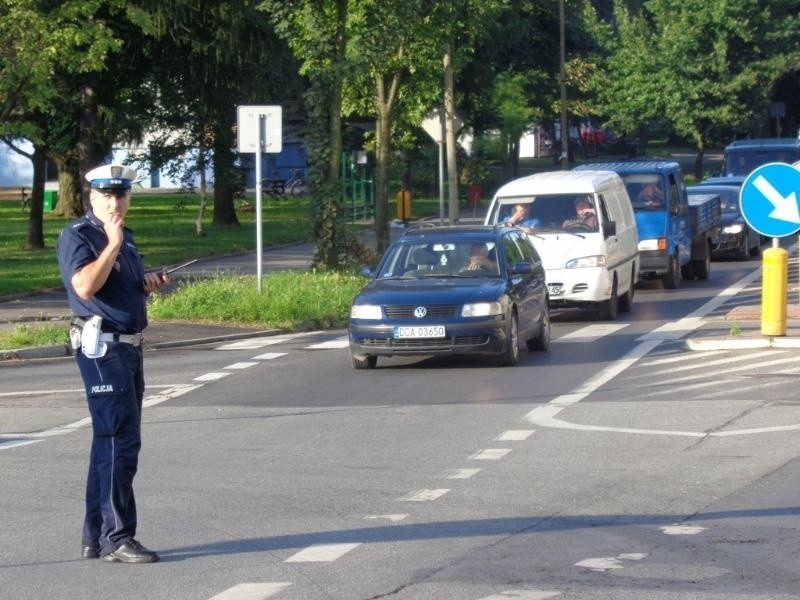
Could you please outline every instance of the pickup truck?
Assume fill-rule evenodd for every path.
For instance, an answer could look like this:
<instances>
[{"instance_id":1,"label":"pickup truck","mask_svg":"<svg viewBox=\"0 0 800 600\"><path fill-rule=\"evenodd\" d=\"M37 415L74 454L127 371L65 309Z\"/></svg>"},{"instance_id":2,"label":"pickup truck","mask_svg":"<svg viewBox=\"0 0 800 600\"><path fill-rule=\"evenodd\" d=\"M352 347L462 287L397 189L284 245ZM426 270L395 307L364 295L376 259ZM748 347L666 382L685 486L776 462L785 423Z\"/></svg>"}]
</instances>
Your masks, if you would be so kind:
<instances>
[{"instance_id":1,"label":"pickup truck","mask_svg":"<svg viewBox=\"0 0 800 600\"><path fill-rule=\"evenodd\" d=\"M595 163L581 165L575 169L607 170L616 172L623 179L633 206L637 227L640 258L640 277L644 279L661 279L664 288L673 289L679 287L681 279L708 279L711 267L712 241L720 222L721 208L719 196L711 194L689 199L680 166L676 161L631 161L629 162Z\"/></svg>"}]
</instances>

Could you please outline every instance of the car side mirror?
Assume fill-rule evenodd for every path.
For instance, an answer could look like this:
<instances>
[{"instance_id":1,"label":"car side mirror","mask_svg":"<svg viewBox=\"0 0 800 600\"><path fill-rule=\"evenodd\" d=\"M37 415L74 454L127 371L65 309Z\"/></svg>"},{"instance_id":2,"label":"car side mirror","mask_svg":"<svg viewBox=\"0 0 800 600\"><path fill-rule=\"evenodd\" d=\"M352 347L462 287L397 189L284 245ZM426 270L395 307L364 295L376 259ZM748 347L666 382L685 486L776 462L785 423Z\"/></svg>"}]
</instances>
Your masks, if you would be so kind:
<instances>
[{"instance_id":1,"label":"car side mirror","mask_svg":"<svg viewBox=\"0 0 800 600\"><path fill-rule=\"evenodd\" d=\"M604 238L608 238L616 235L617 231L616 226L616 222L614 221L603 222L603 232Z\"/></svg>"},{"instance_id":2,"label":"car side mirror","mask_svg":"<svg viewBox=\"0 0 800 600\"><path fill-rule=\"evenodd\" d=\"M521 261L513 264L509 269L509 275L512 276L516 275L529 274L533 272L533 265L528 262Z\"/></svg>"},{"instance_id":3,"label":"car side mirror","mask_svg":"<svg viewBox=\"0 0 800 600\"><path fill-rule=\"evenodd\" d=\"M362 266L360 273L363 276L368 278L372 278L374 274L373 270L368 266Z\"/></svg>"}]
</instances>

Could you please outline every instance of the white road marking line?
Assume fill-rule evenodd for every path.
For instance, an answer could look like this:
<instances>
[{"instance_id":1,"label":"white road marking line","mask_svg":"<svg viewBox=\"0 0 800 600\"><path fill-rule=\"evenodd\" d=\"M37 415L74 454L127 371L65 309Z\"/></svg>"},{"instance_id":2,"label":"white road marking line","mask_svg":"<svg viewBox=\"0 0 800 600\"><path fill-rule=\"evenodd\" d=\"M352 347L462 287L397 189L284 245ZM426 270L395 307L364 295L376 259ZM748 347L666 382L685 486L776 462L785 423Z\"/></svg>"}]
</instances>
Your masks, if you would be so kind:
<instances>
[{"instance_id":1,"label":"white road marking line","mask_svg":"<svg viewBox=\"0 0 800 600\"><path fill-rule=\"evenodd\" d=\"M624 553L613 557L602 557L586 559L575 564L575 566L589 569L593 571L599 572L623 568L623 561L628 560L637 561L642 560L648 556L646 553Z\"/></svg>"},{"instance_id":2,"label":"white road marking line","mask_svg":"<svg viewBox=\"0 0 800 600\"><path fill-rule=\"evenodd\" d=\"M238 362L227 366L223 367L224 369L237 370L247 369L260 363L256 362Z\"/></svg>"},{"instance_id":3,"label":"white road marking line","mask_svg":"<svg viewBox=\"0 0 800 600\"><path fill-rule=\"evenodd\" d=\"M52 395L58 395L66 393L76 393L85 394L85 388L63 389L34 390L30 390L6 392L0 392L0 398L5 397L22 397L29 396ZM170 384L166 384L162 385L146 385L147 389L168 388L173 386Z\"/></svg>"},{"instance_id":4,"label":"white road marking line","mask_svg":"<svg viewBox=\"0 0 800 600\"><path fill-rule=\"evenodd\" d=\"M216 347L215 350L229 350L252 349L256 349L289 341L297 336L282 335L284 336L255 337L225 344Z\"/></svg>"},{"instance_id":5,"label":"white road marking line","mask_svg":"<svg viewBox=\"0 0 800 600\"><path fill-rule=\"evenodd\" d=\"M251 357L255 360L272 360L286 355L288 353L284 353L266 353Z\"/></svg>"},{"instance_id":6,"label":"white road marking line","mask_svg":"<svg viewBox=\"0 0 800 600\"><path fill-rule=\"evenodd\" d=\"M656 359L649 360L645 363L636 366L639 368L655 366L659 366L667 364L672 364L678 362L689 362L695 365L698 360L700 360L725 353L721 350L705 352L686 352L679 355Z\"/></svg>"},{"instance_id":7,"label":"white road marking line","mask_svg":"<svg viewBox=\"0 0 800 600\"><path fill-rule=\"evenodd\" d=\"M596 340L614 333L629 326L631 324L616 323L618 324L597 324L586 326L577 330L564 335L556 339L553 339L551 343L568 342L587 342Z\"/></svg>"},{"instance_id":8,"label":"white road marking line","mask_svg":"<svg viewBox=\"0 0 800 600\"><path fill-rule=\"evenodd\" d=\"M629 379L642 378L646 378L650 379L655 375L665 374L669 375L702 369L706 376L710 368L716 366L724 366L739 362L748 362L757 360L777 354L787 356L786 351L782 350L770 350L757 355L748 354L733 356L714 361L701 361L678 367L673 367L659 371L635 374L629 377ZM740 371L742 367L734 367L731 371ZM758 362L748 366L748 368L757 366ZM797 360L792 358L784 360ZM715 376L719 371L714 371Z\"/></svg>"},{"instance_id":9,"label":"white road marking line","mask_svg":"<svg viewBox=\"0 0 800 600\"><path fill-rule=\"evenodd\" d=\"M499 460L511 452L511 449L494 448L492 449L482 449L467 458L471 460Z\"/></svg>"},{"instance_id":10,"label":"white road marking line","mask_svg":"<svg viewBox=\"0 0 800 600\"><path fill-rule=\"evenodd\" d=\"M17 447L28 445L36 443L43 441L42 439L14 439L10 440L0 440L0 450L4 450L12 448Z\"/></svg>"},{"instance_id":11,"label":"white road marking line","mask_svg":"<svg viewBox=\"0 0 800 600\"><path fill-rule=\"evenodd\" d=\"M169 400L183 395L192 391L200 388L203 384L185 384L173 386L159 394L146 397L143 402L143 407L151 407Z\"/></svg>"},{"instance_id":12,"label":"white road marking line","mask_svg":"<svg viewBox=\"0 0 800 600\"><path fill-rule=\"evenodd\" d=\"M508 430L503 433L497 437L494 441L524 441L534 433L534 430Z\"/></svg>"},{"instance_id":13,"label":"white road marking line","mask_svg":"<svg viewBox=\"0 0 800 600\"><path fill-rule=\"evenodd\" d=\"M319 544L310 546L288 558L283 562L330 562L337 559L361 545L361 543L342 543L340 544Z\"/></svg>"},{"instance_id":14,"label":"white road marking line","mask_svg":"<svg viewBox=\"0 0 800 600\"><path fill-rule=\"evenodd\" d=\"M263 600L273 596L291 585L291 583L276 582L274 583L244 583L236 585L209 599L210 600Z\"/></svg>"},{"instance_id":15,"label":"white road marking line","mask_svg":"<svg viewBox=\"0 0 800 600\"><path fill-rule=\"evenodd\" d=\"M349 347L349 339L346 335L332 340L331 340L314 344L304 347L307 349L340 349Z\"/></svg>"},{"instance_id":16,"label":"white road marking line","mask_svg":"<svg viewBox=\"0 0 800 600\"><path fill-rule=\"evenodd\" d=\"M766 388L781 385L788 383L784 380L763 382L765 381L753 381L752 385L743 386L744 380L738 380L734 391L738 394L746 394L751 391L755 391L762 390ZM729 398L731 395L731 389L726 389L715 392L705 393L700 396L701 399L708 399L718 397L722 397Z\"/></svg>"},{"instance_id":17,"label":"white road marking line","mask_svg":"<svg viewBox=\"0 0 800 600\"><path fill-rule=\"evenodd\" d=\"M664 526L660 527L662 532L667 535L696 535L707 529L707 527L687 525L672 525L670 526Z\"/></svg>"},{"instance_id":18,"label":"white road marking line","mask_svg":"<svg viewBox=\"0 0 800 600\"><path fill-rule=\"evenodd\" d=\"M422 489L410 493L406 496L399 499L399 501L414 502L423 502L436 500L450 491L450 489Z\"/></svg>"},{"instance_id":19,"label":"white road marking line","mask_svg":"<svg viewBox=\"0 0 800 600\"><path fill-rule=\"evenodd\" d=\"M479 600L511 600L515 599L520 600L547 600L561 595L564 592L552 590L506 590L498 594L494 594L478 599Z\"/></svg>"},{"instance_id":20,"label":"white road marking line","mask_svg":"<svg viewBox=\"0 0 800 600\"><path fill-rule=\"evenodd\" d=\"M193 381L201 381L205 382L218 380L228 376L231 373L221 372L210 372L194 378Z\"/></svg>"},{"instance_id":21,"label":"white road marking line","mask_svg":"<svg viewBox=\"0 0 800 600\"><path fill-rule=\"evenodd\" d=\"M372 515L364 517L365 520L388 520L392 522L399 522L404 520L410 515L406 514L387 514L383 515Z\"/></svg>"},{"instance_id":22,"label":"white road marking line","mask_svg":"<svg viewBox=\"0 0 800 600\"><path fill-rule=\"evenodd\" d=\"M706 372L693 375L684 375L674 380L666 387L670 388L659 391L652 391L648 392L648 396L654 396L666 394L673 394L682 389L694 389L700 387L706 387L710 385L719 385L719 375L738 374L736 390L743 389L739 384L747 373L743 371L743 367L735 367L730 369L717 369L710 373ZM797 362L797 359L793 357L786 358L753 365L753 367L762 368ZM697 384L690 384L689 382L708 378L713 375L714 380L702 382ZM747 371L751 370L748 365ZM629 381L634 378L628 378Z\"/></svg>"},{"instance_id":23,"label":"white road marking line","mask_svg":"<svg viewBox=\"0 0 800 600\"><path fill-rule=\"evenodd\" d=\"M91 425L91 417L87 416L79 420L63 425L53 427L44 431L32 433L8 433L0 434L0 438L15 439L30 443L48 438L73 432L83 427ZM148 386L148 388L163 387L168 387L163 392L143 398L143 407L151 407L171 399L175 398L202 387L202 384L182 384L184 385L160 386ZM0 444L0 449L5 449L12 447L4 442ZM27 444L14 444L18 446Z\"/></svg>"},{"instance_id":24,"label":"white road marking line","mask_svg":"<svg viewBox=\"0 0 800 600\"><path fill-rule=\"evenodd\" d=\"M478 473L483 469L477 468L460 468L458 469L453 469L445 472L444 477L446 479L469 479Z\"/></svg>"}]
</instances>

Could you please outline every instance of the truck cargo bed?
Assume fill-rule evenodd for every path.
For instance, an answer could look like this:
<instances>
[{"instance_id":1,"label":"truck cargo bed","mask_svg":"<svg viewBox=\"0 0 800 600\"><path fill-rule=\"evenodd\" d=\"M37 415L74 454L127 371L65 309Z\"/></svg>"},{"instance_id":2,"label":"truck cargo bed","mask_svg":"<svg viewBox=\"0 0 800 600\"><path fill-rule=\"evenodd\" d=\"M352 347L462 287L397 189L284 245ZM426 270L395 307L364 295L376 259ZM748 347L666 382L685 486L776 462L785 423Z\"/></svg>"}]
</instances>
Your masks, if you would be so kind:
<instances>
[{"instance_id":1,"label":"truck cargo bed","mask_svg":"<svg viewBox=\"0 0 800 600\"><path fill-rule=\"evenodd\" d=\"M689 209L691 225L695 235L710 231L719 224L721 215L721 201L718 194L689 195Z\"/></svg>"}]
</instances>

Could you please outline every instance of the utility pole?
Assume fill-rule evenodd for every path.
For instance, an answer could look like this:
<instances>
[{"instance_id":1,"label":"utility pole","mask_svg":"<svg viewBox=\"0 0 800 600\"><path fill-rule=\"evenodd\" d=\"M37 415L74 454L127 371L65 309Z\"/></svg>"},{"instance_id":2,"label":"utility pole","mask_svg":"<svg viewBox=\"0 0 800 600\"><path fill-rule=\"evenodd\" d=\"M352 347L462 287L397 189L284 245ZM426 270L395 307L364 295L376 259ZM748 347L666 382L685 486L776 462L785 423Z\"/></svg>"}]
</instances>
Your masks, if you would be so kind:
<instances>
[{"instance_id":1,"label":"utility pole","mask_svg":"<svg viewBox=\"0 0 800 600\"><path fill-rule=\"evenodd\" d=\"M564 0L559 0L559 18L560 40L560 97L561 119L561 154L560 158L562 171L569 169L569 140L568 121L567 104L566 81L565 52L565 13Z\"/></svg>"}]
</instances>

